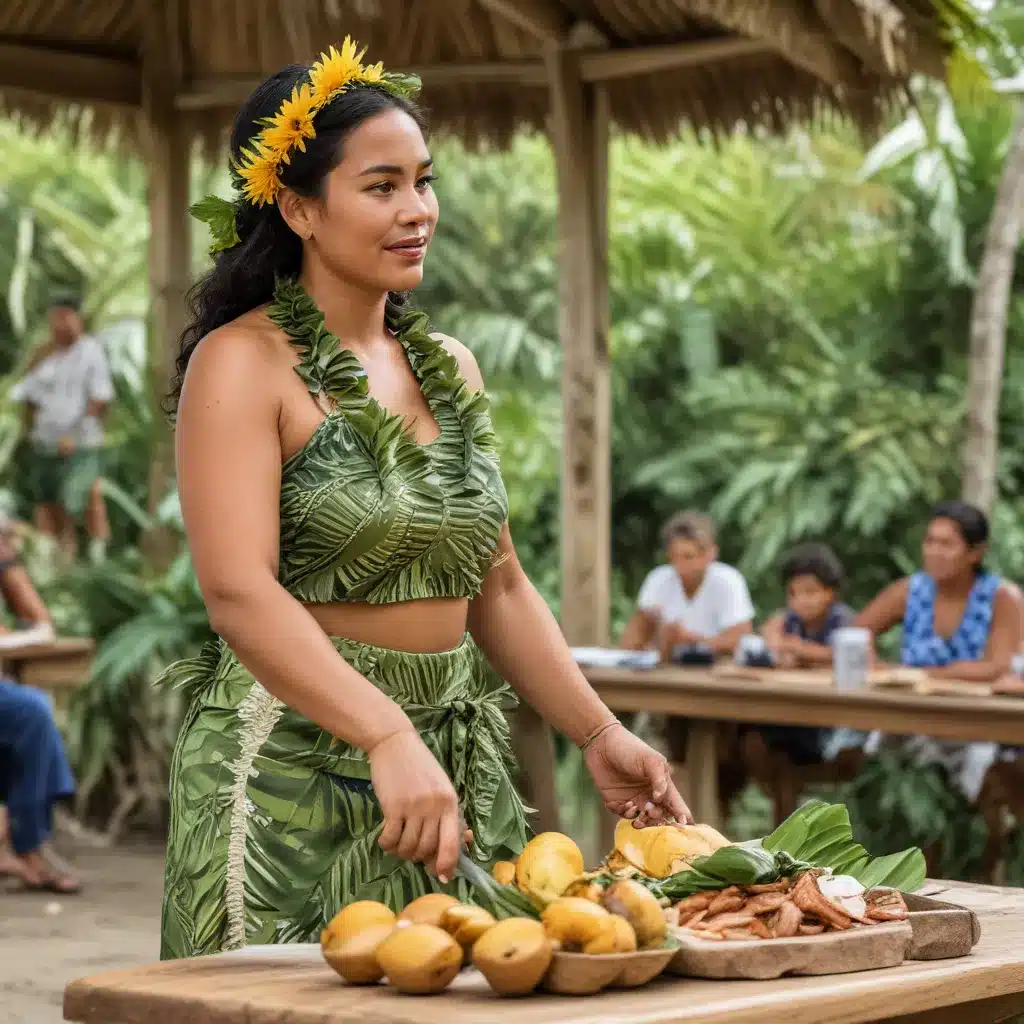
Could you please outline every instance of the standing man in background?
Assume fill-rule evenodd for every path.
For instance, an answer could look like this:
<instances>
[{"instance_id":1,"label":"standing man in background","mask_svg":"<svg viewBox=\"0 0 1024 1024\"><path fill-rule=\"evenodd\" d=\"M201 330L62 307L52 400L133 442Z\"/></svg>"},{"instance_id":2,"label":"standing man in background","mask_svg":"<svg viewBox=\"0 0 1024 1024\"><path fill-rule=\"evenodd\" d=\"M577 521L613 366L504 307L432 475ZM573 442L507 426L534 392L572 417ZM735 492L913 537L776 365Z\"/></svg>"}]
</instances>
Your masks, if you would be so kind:
<instances>
[{"instance_id":1,"label":"standing man in background","mask_svg":"<svg viewBox=\"0 0 1024 1024\"><path fill-rule=\"evenodd\" d=\"M35 507L35 520L38 530L54 538L72 558L76 549L76 528L82 519L90 539L90 558L103 558L110 532L99 481L102 470L103 417L114 395L109 367L102 347L97 340L85 334L77 299L65 296L53 302L49 310L50 340L38 353L25 377L11 391L12 400L24 403L31 450L28 472L28 490Z\"/></svg>"}]
</instances>

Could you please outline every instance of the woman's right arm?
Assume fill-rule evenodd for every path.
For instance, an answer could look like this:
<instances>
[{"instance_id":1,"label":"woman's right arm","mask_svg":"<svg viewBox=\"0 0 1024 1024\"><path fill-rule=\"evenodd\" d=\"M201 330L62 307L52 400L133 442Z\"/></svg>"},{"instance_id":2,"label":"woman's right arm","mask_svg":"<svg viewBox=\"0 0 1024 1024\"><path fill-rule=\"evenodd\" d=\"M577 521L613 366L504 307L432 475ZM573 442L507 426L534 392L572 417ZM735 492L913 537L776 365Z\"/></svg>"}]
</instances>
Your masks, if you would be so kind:
<instances>
[{"instance_id":1,"label":"woman's right arm","mask_svg":"<svg viewBox=\"0 0 1024 1024\"><path fill-rule=\"evenodd\" d=\"M402 709L343 659L311 614L278 583L279 503L282 458L278 428L281 402L274 384L282 369L268 343L242 328L228 326L208 336L192 355L179 407L176 435L177 477L185 525L197 577L214 631L226 641L242 663L270 693L333 735L368 752L373 786L386 820L380 845L408 859L428 861L444 880L453 874L462 840L456 794L445 773L417 733Z\"/></svg>"},{"instance_id":2,"label":"woman's right arm","mask_svg":"<svg viewBox=\"0 0 1024 1024\"><path fill-rule=\"evenodd\" d=\"M902 622L905 611L909 580L905 578L887 586L855 618L854 625L868 629L876 638Z\"/></svg>"}]
</instances>

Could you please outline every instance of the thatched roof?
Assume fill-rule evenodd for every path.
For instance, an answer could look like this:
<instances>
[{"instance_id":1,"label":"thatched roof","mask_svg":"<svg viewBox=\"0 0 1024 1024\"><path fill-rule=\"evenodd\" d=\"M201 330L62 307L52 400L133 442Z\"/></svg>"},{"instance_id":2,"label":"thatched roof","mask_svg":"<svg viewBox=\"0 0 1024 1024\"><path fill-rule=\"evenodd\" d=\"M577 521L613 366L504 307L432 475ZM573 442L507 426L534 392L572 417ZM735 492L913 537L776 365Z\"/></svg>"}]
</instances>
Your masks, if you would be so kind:
<instances>
[{"instance_id":1,"label":"thatched roof","mask_svg":"<svg viewBox=\"0 0 1024 1024\"><path fill-rule=\"evenodd\" d=\"M543 128L549 106L545 54L562 45L578 51L583 78L606 83L612 116L620 128L660 136L674 132L680 121L725 130L742 121L777 125L832 108L866 122L899 91L911 71L942 75L949 33L935 12L940 0L6 0L0 6L0 103L31 118L44 118L70 102L89 106L99 126L113 114L129 123L144 102L184 111L197 128L219 131L261 76L291 61L305 61L349 33L389 67L420 70L433 121L469 137L503 137L520 124ZM960 0L941 0L947 19Z\"/></svg>"}]
</instances>

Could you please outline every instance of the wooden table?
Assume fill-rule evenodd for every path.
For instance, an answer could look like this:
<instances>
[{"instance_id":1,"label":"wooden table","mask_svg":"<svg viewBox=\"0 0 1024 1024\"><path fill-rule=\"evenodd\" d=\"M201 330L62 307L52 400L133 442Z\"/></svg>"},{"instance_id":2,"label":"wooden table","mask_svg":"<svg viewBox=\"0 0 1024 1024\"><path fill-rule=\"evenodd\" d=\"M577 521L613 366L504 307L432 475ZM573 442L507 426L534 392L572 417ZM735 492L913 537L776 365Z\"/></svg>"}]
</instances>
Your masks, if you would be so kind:
<instances>
[{"instance_id":1,"label":"wooden table","mask_svg":"<svg viewBox=\"0 0 1024 1024\"><path fill-rule=\"evenodd\" d=\"M170 962L96 976L72 983L65 992L64 1019L82 1024L427 1024L520 1024L528 1019L532 1024L763 1024L784 1020L788 1024L851 1024L895 1020L903 1024L987 1024L1024 1010L1024 890L947 883L941 898L974 908L981 922L981 938L972 955L954 960L907 963L897 968L844 975L759 982L663 978L641 990L610 992L586 998L540 995L521 1000L496 998L476 971L465 972L443 996L403 997L384 986L349 988L323 963L317 946L264 946L210 957Z\"/></svg>"},{"instance_id":2,"label":"wooden table","mask_svg":"<svg viewBox=\"0 0 1024 1024\"><path fill-rule=\"evenodd\" d=\"M644 671L612 668L586 668L584 673L609 707L618 712L651 712L689 719L686 750L672 753L687 764L690 788L686 796L697 820L716 825L720 816L715 723L724 722L876 729L893 734L920 733L938 738L965 741L992 741L1024 746L1024 699L980 694L976 697L923 695L907 690L883 688L843 691L821 681L820 674L806 673L806 681L798 682L799 673L786 673L784 678L772 678L770 671L761 679L735 678L709 670L666 666Z\"/></svg>"},{"instance_id":3,"label":"wooden table","mask_svg":"<svg viewBox=\"0 0 1024 1024\"><path fill-rule=\"evenodd\" d=\"M0 649L0 664L4 665L6 672L18 681L44 689L64 688L77 686L88 677L95 648L94 641L88 638L59 638L45 643L32 643Z\"/></svg>"}]
</instances>

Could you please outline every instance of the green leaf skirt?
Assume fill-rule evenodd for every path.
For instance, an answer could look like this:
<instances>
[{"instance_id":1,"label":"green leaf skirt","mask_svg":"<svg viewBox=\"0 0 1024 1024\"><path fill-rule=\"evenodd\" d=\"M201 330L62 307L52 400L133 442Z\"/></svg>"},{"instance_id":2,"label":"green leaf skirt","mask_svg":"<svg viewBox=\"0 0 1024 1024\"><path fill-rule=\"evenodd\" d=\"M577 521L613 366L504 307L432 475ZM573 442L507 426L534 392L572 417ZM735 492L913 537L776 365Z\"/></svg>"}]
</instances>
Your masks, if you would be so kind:
<instances>
[{"instance_id":1,"label":"green leaf skirt","mask_svg":"<svg viewBox=\"0 0 1024 1024\"><path fill-rule=\"evenodd\" d=\"M170 788L170 830L167 852L161 954L166 959L206 954L253 944L318 941L320 931L343 904L360 899L376 899L397 910L426 891L447 891L463 900L471 896L467 882L459 877L444 887L421 866L384 853L377 843L383 818L369 782L369 765L363 752L333 737L271 695L222 641L208 645L198 657L174 664L162 675L160 682L187 687L195 693L173 755ZM506 711L515 704L513 692L493 674L468 636L457 649L441 653L414 654L333 638L336 649L357 670L402 706L451 779L474 837L472 859L486 864L518 854L527 839L526 810L515 788Z\"/></svg>"}]
</instances>

